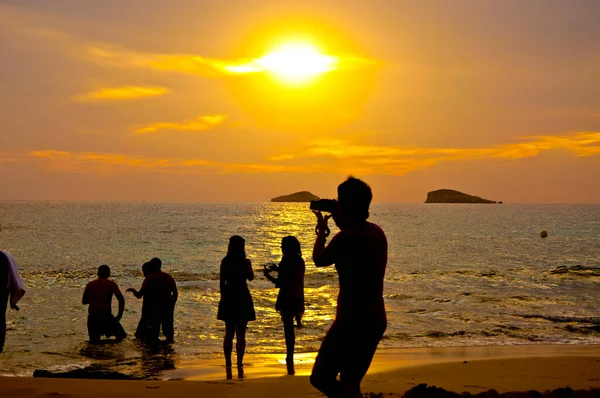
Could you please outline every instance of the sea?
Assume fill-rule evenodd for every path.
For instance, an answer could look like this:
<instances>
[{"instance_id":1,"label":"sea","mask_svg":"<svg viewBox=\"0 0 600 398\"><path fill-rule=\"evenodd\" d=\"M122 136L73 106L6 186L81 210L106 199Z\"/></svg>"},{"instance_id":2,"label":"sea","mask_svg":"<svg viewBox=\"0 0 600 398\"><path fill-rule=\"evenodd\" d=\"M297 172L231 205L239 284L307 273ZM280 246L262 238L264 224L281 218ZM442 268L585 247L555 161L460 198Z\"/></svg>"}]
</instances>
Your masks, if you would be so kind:
<instances>
[{"instance_id":1,"label":"sea","mask_svg":"<svg viewBox=\"0 0 600 398\"><path fill-rule=\"evenodd\" d=\"M246 239L246 250L255 270L255 279L249 284L258 319L248 324L246 362L252 362L252 355L285 353L282 323L274 308L278 290L261 273L264 264L277 263L281 260L280 239L291 234L300 240L306 265L304 327L297 329L296 352L315 352L334 317L339 282L334 267L316 268L310 256L315 237L315 217L305 203L113 203L0 201L0 247L14 256L27 291L18 311L7 309L7 334L5 350L0 356L0 376L31 376L38 368L54 372L93 367L144 379L159 379L184 361L222 358L223 322L216 319L219 296L219 265L226 252L229 237L237 233ZM481 204L415 204L373 203L370 220L384 228L390 245L384 292L389 326L379 348L494 346L540 344L600 345L600 205ZM175 278L180 294L175 313L175 344L148 348L132 337L141 313L141 302L124 290L142 286L141 264L153 257L162 258L164 270ZM81 304L83 290L101 264L108 264L126 299L126 310L121 323L131 336L119 344L89 345L86 330L87 307ZM366 263L363 272L370 273Z\"/></svg>"}]
</instances>

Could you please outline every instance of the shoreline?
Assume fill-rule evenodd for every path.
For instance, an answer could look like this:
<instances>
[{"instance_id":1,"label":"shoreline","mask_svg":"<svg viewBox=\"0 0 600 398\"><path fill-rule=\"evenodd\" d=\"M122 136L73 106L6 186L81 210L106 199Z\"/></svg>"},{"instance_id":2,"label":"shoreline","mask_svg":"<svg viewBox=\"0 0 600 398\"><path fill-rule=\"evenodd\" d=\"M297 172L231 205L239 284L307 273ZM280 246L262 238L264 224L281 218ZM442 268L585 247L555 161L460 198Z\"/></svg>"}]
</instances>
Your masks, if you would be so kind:
<instances>
[{"instance_id":1,"label":"shoreline","mask_svg":"<svg viewBox=\"0 0 600 398\"><path fill-rule=\"evenodd\" d=\"M582 357L580 358L595 357L600 360L600 345L571 345L559 344L555 345L541 344L538 345L477 346L430 348L388 348L378 349L366 377L373 373L389 373L403 369L457 362L470 361L501 360L531 358ZM212 381L224 379L225 369L222 357L199 360L183 360L178 363L178 369L164 372L161 380L167 381L178 380L201 381ZM270 378L285 375L286 370L285 361L285 354L258 354L245 356L245 379ZM309 376L317 353L296 353L294 357L295 361L296 376Z\"/></svg>"},{"instance_id":2,"label":"shoreline","mask_svg":"<svg viewBox=\"0 0 600 398\"><path fill-rule=\"evenodd\" d=\"M475 394L493 389L500 393L535 390L542 392L568 386L574 390L587 390L591 388L600 388L600 345L523 345L519 346L496 346L474 347L383 349L378 351L362 384L363 393L381 393L385 396L400 395L422 383L459 393L466 391ZM248 357L244 380L225 380L225 369L220 358L215 359L183 362L178 369L165 373L166 380L135 380L131 381L18 377L0 377L0 397L22 398L41 397L98 398L102 397L121 398L134 396L161 397L196 397L200 396L261 398L267 396L284 396L288 398L322 396L311 386L308 378L315 353L298 354L297 376L285 376L285 364L279 363L279 355L254 355Z\"/></svg>"},{"instance_id":3,"label":"shoreline","mask_svg":"<svg viewBox=\"0 0 600 398\"><path fill-rule=\"evenodd\" d=\"M363 393L371 392L402 396L407 390L424 383L460 393L466 391L475 394L493 389L500 392L537 390L541 392L569 386L574 390L600 388L600 345L587 346L563 345L524 345L512 346L409 349L390 349L378 351L371 367L362 384ZM294 376L285 376L285 365L279 364L277 356L267 355L253 360L249 357L244 380L225 380L224 368L218 359L182 364L189 366L172 371L170 380L152 381L132 381L2 377L0 384L0 397L24 398L41 397L98 398L108 396L115 398L136 396L159 397L196 397L200 396L227 397L242 396L252 398L283 395L287 398L321 396L309 383L311 353L305 356L297 367L298 374ZM217 371L223 372L217 377Z\"/></svg>"}]
</instances>

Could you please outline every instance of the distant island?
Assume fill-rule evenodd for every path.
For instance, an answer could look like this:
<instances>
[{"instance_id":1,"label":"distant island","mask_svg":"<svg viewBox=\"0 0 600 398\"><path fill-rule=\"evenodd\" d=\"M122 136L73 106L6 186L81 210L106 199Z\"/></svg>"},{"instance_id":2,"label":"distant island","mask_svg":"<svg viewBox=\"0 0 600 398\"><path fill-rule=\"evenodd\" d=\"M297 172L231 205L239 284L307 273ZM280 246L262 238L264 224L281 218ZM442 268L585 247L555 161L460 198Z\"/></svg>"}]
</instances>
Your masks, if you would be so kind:
<instances>
[{"instance_id":1,"label":"distant island","mask_svg":"<svg viewBox=\"0 0 600 398\"><path fill-rule=\"evenodd\" d=\"M307 191L301 191L287 195L276 197L271 199L271 202L309 202L313 200L319 200L319 197Z\"/></svg>"},{"instance_id":2,"label":"distant island","mask_svg":"<svg viewBox=\"0 0 600 398\"><path fill-rule=\"evenodd\" d=\"M428 192L427 197L425 203L474 203L491 204L495 204L498 202L463 193L455 190L447 189L441 189L434 191Z\"/></svg>"}]
</instances>

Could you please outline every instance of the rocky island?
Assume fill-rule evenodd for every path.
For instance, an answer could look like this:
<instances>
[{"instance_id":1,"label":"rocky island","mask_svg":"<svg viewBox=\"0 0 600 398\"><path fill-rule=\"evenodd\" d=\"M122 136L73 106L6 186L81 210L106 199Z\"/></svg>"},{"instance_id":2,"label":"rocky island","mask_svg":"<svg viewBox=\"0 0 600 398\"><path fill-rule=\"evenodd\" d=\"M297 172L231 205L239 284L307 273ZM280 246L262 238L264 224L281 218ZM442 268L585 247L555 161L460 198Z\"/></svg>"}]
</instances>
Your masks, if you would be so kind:
<instances>
[{"instance_id":1,"label":"rocky island","mask_svg":"<svg viewBox=\"0 0 600 398\"><path fill-rule=\"evenodd\" d=\"M309 202L313 200L319 200L319 197L307 191L301 191L287 195L276 197L271 199L271 202Z\"/></svg>"},{"instance_id":2,"label":"rocky island","mask_svg":"<svg viewBox=\"0 0 600 398\"><path fill-rule=\"evenodd\" d=\"M427 197L425 203L472 203L491 204L495 204L498 202L463 193L455 190L447 189L441 189L434 191L428 192Z\"/></svg>"}]
</instances>

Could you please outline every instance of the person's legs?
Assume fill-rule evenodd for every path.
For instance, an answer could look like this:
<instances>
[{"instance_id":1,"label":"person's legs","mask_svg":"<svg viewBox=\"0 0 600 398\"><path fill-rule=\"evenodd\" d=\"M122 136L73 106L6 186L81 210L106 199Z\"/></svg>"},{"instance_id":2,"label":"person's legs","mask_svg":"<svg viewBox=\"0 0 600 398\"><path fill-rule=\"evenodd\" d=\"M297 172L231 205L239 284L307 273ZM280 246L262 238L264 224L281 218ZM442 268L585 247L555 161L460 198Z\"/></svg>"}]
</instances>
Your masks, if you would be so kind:
<instances>
[{"instance_id":1,"label":"person's legs","mask_svg":"<svg viewBox=\"0 0 600 398\"><path fill-rule=\"evenodd\" d=\"M98 341L101 335L103 335L109 338L114 336L118 342L128 337L124 329L120 323L112 314L108 313L109 314L99 314L94 316L94 333L98 335Z\"/></svg>"},{"instance_id":2,"label":"person's legs","mask_svg":"<svg viewBox=\"0 0 600 398\"><path fill-rule=\"evenodd\" d=\"M145 342L149 344L155 344L159 342L159 337L161 325L160 320L159 314L157 310L152 311L148 311L144 316L146 320L146 337Z\"/></svg>"},{"instance_id":3,"label":"person's legs","mask_svg":"<svg viewBox=\"0 0 600 398\"><path fill-rule=\"evenodd\" d=\"M351 349L344 350L344 359L340 371L340 381L346 388L359 396L362 396L360 386L362 380L368 371L379 342L383 336L386 326L384 325L376 325L366 324L356 326L349 330L351 336L346 340L348 345Z\"/></svg>"},{"instance_id":4,"label":"person's legs","mask_svg":"<svg viewBox=\"0 0 600 398\"><path fill-rule=\"evenodd\" d=\"M174 316L173 311L165 311L162 316L161 320L162 326L162 330L168 342L172 343L174 340Z\"/></svg>"},{"instance_id":5,"label":"person's legs","mask_svg":"<svg viewBox=\"0 0 600 398\"><path fill-rule=\"evenodd\" d=\"M8 303L8 294L4 294L4 292L0 292L0 353L2 352L5 343L6 331L6 314Z\"/></svg>"},{"instance_id":6,"label":"person's legs","mask_svg":"<svg viewBox=\"0 0 600 398\"><path fill-rule=\"evenodd\" d=\"M286 362L288 374L292 375L295 374L294 367L294 359L293 361L295 342L294 319L294 315L290 313L282 313L282 318L284 329L285 340L286 346Z\"/></svg>"},{"instance_id":7,"label":"person's legs","mask_svg":"<svg viewBox=\"0 0 600 398\"><path fill-rule=\"evenodd\" d=\"M241 367L244 360L244 354L246 351L246 327L248 324L248 322L238 322L235 327L235 352L237 355L237 361L238 367Z\"/></svg>"},{"instance_id":8,"label":"person's legs","mask_svg":"<svg viewBox=\"0 0 600 398\"><path fill-rule=\"evenodd\" d=\"M140 340L144 341L146 337L146 321L143 315L142 315L138 323L138 325L135 332L135 337Z\"/></svg>"},{"instance_id":9,"label":"person's legs","mask_svg":"<svg viewBox=\"0 0 600 398\"><path fill-rule=\"evenodd\" d=\"M102 334L98 320L96 315L88 314L87 323L88 334L90 343L95 344L99 342Z\"/></svg>"},{"instance_id":10,"label":"person's legs","mask_svg":"<svg viewBox=\"0 0 600 398\"><path fill-rule=\"evenodd\" d=\"M233 345L233 336L234 338L236 324L234 322L226 321L226 328L224 340L223 345L224 354L226 363L226 367L231 367L232 365L231 357Z\"/></svg>"},{"instance_id":11,"label":"person's legs","mask_svg":"<svg viewBox=\"0 0 600 398\"><path fill-rule=\"evenodd\" d=\"M120 341L126 338L127 334L122 326L119 321L118 321L111 315L112 320L111 323L112 324L110 334L114 336L115 336L116 340Z\"/></svg>"},{"instance_id":12,"label":"person's legs","mask_svg":"<svg viewBox=\"0 0 600 398\"><path fill-rule=\"evenodd\" d=\"M327 333L322 343L315 361L310 378L311 384L317 389L330 398L334 398L353 397L341 383L337 380L337 376L340 371L341 366L342 337L341 328L335 320L331 327Z\"/></svg>"}]
</instances>

